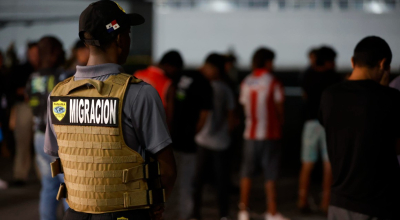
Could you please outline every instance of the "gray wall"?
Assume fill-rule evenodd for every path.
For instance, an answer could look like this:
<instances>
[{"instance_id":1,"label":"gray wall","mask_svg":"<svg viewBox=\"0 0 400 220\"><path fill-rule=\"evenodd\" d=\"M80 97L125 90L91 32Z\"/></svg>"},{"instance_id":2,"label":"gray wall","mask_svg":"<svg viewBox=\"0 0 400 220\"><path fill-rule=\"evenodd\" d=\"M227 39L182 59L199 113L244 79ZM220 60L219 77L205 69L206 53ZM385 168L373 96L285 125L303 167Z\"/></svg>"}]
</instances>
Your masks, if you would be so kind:
<instances>
[{"instance_id":1,"label":"gray wall","mask_svg":"<svg viewBox=\"0 0 400 220\"><path fill-rule=\"evenodd\" d=\"M196 10L172 10L168 11L159 9L156 14L154 32L154 54L158 60L165 51L174 48L179 49L184 56L186 63L191 66L199 66L210 51L226 52L231 46L239 56L241 67L248 67L252 53L257 47L264 45L272 48L277 52L276 66L281 69L304 68L307 63L306 53L313 46L324 44L332 45L338 51L338 67L342 70L351 69L350 60L354 47L359 40L368 35L377 35L383 37L391 46L394 57L392 66L395 71L399 71L400 61L400 13L396 12L389 14L370 14L359 11L278 11L271 12L260 10L245 10L223 13L219 13Z\"/></svg>"},{"instance_id":2,"label":"gray wall","mask_svg":"<svg viewBox=\"0 0 400 220\"><path fill-rule=\"evenodd\" d=\"M78 39L78 29L79 15L92 1L62 1L40 0L20 0L6 1L0 0L0 50L5 51L12 41L14 42L18 52L22 56L24 55L26 43L30 41L36 41L45 35L52 35L57 37L63 42L65 51L69 52L71 48ZM124 1L117 1L124 8L127 13L134 12L142 14L146 20L146 24L132 28L131 35L133 42L131 45L131 54L151 55L152 35L152 4L148 2L134 1L136 2Z\"/></svg>"}]
</instances>

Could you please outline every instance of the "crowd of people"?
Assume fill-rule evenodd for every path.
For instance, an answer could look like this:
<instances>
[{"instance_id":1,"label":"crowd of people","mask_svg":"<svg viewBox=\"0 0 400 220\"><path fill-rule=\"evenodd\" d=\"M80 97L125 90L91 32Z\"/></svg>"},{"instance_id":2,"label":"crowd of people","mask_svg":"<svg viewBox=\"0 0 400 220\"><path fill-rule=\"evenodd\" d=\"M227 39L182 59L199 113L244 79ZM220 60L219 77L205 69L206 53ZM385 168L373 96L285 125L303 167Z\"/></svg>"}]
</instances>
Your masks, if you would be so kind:
<instances>
[{"instance_id":1,"label":"crowd of people","mask_svg":"<svg viewBox=\"0 0 400 220\"><path fill-rule=\"evenodd\" d=\"M232 144L232 131L244 122L242 162L240 173L240 196L238 220L250 220L249 199L252 180L261 168L265 181L266 202L265 220L284 220L289 219L278 211L276 187L282 150L282 127L285 122L284 111L285 99L284 86L274 73L275 51L261 46L254 53L251 64L252 70L241 82L234 67L235 57L217 53L210 53L198 71L185 71L184 60L178 51L172 50L165 53L158 63L131 74L154 87L163 105L152 104L154 108L162 108L166 115L156 116L150 108L138 115L130 115L128 120L137 120L144 125L141 129L148 129L148 117L164 118L172 139L175 159L177 164L177 180L173 194L178 200L179 219L201 219L203 187L211 175L215 177L216 195L220 220L230 220L229 208L230 184L230 155L228 151ZM388 87L392 54L386 42L378 37L367 37L360 41L355 48L352 60L353 73L344 80L335 70L336 52L331 47L323 46L309 51L310 66L301 76L301 85L306 106L306 120L303 131L301 157L302 165L299 178L298 207L303 214L311 212L309 201L310 174L320 154L323 166L322 196L320 209L332 219L398 219L400 170L396 152L400 106L400 92ZM53 179L49 164L55 160L53 149L44 149L45 143L56 143L54 129L49 123L51 110L49 96L56 84L72 76L77 80L90 78L104 81L101 74L85 67L89 57L89 51L84 42L78 41L72 51L70 59L66 61L62 43L56 37L46 36L37 41L28 44L26 64L20 64L11 50L7 52L8 65L4 63L4 57L0 53L1 89L1 127L5 146L15 146L14 161L14 180L9 183L10 187L21 187L26 184L32 163L31 147L33 142L37 170L42 185L39 207L41 220L55 219L58 202L56 198L63 175ZM151 131L158 139L164 137L161 130L153 126ZM124 72L121 66L109 66L101 70ZM389 85L400 90L399 77ZM142 137L135 138L128 135L128 139L140 142ZM128 100L135 109L135 97ZM64 209L69 208L64 199ZM6 185L1 181L0 187Z\"/></svg>"}]
</instances>

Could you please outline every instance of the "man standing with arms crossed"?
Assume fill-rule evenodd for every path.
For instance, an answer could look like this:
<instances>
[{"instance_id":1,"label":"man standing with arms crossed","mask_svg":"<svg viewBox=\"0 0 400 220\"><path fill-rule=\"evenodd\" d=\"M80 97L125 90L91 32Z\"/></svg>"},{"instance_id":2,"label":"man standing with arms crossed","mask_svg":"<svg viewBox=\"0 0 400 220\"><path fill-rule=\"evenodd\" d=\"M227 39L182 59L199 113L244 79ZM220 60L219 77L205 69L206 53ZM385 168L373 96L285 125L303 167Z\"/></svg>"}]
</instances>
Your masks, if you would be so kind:
<instances>
[{"instance_id":1,"label":"man standing with arms crossed","mask_svg":"<svg viewBox=\"0 0 400 220\"><path fill-rule=\"evenodd\" d=\"M121 64L125 63L130 47L130 26L141 25L145 19L139 14L127 14L116 2L104 0L90 4L81 14L79 25L79 36L89 48L90 54L87 66L77 66L76 74L57 85L49 97L48 106L49 115L46 133L45 152L61 158L51 165L53 175L63 172L65 176L65 184L61 185L58 198L66 197L70 206L65 215L65 220L82 219L104 219L123 220L161 219L163 210L162 205L171 192L176 176L175 160L170 146L172 142L168 132L162 103L155 88L123 72Z\"/></svg>"},{"instance_id":2,"label":"man standing with arms crossed","mask_svg":"<svg viewBox=\"0 0 400 220\"><path fill-rule=\"evenodd\" d=\"M353 71L348 80L328 88L322 95L319 119L326 131L328 153L332 166L333 183L331 189L331 199L328 214L328 220L341 220L400 219L399 207L400 187L400 169L396 156L396 144L400 135L399 125L400 119L400 92L395 89L387 87L387 78L390 72L390 66L392 55L389 45L381 38L373 36L365 38L358 43L354 50L354 54L351 60Z\"/></svg>"}]
</instances>

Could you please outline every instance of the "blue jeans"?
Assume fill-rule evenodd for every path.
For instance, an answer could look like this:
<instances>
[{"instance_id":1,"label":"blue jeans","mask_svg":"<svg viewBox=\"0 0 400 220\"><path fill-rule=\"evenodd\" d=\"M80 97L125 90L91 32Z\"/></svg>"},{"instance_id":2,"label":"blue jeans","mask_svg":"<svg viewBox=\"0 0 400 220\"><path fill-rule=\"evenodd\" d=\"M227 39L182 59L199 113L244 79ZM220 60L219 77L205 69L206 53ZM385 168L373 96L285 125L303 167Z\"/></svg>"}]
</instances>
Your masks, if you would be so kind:
<instances>
[{"instance_id":1,"label":"blue jeans","mask_svg":"<svg viewBox=\"0 0 400 220\"><path fill-rule=\"evenodd\" d=\"M41 182L42 186L40 194L39 211L40 216L40 220L56 220L57 214L57 208L59 201L56 200L56 198L60 184L60 183L64 182L64 175L62 174L57 175L57 177L52 178L51 173L50 163L54 161L56 158L52 156L48 155L44 152L44 133L40 132L36 132L34 138L34 144L36 155L36 160L41 176ZM64 198L63 200L64 210L67 210L69 207Z\"/></svg>"}]
</instances>

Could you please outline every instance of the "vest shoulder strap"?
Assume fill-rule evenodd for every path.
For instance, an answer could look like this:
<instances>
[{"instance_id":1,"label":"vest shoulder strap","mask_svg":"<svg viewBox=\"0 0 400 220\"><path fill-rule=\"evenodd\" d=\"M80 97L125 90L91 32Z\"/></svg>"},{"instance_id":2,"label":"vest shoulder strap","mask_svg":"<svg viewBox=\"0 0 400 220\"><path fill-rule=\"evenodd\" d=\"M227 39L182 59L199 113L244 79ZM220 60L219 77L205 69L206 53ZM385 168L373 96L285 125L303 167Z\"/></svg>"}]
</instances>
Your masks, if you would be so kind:
<instances>
[{"instance_id":1,"label":"vest shoulder strap","mask_svg":"<svg viewBox=\"0 0 400 220\"><path fill-rule=\"evenodd\" d=\"M132 76L130 83L132 84L136 84L141 82L144 80L140 79L139 79L134 76Z\"/></svg>"},{"instance_id":2,"label":"vest shoulder strap","mask_svg":"<svg viewBox=\"0 0 400 220\"><path fill-rule=\"evenodd\" d=\"M63 94L64 92L65 87L63 86L65 85L71 81L72 79L73 81L73 77L74 76L70 77L64 80L63 81L58 83L53 89L51 93L51 96L57 96Z\"/></svg>"}]
</instances>

